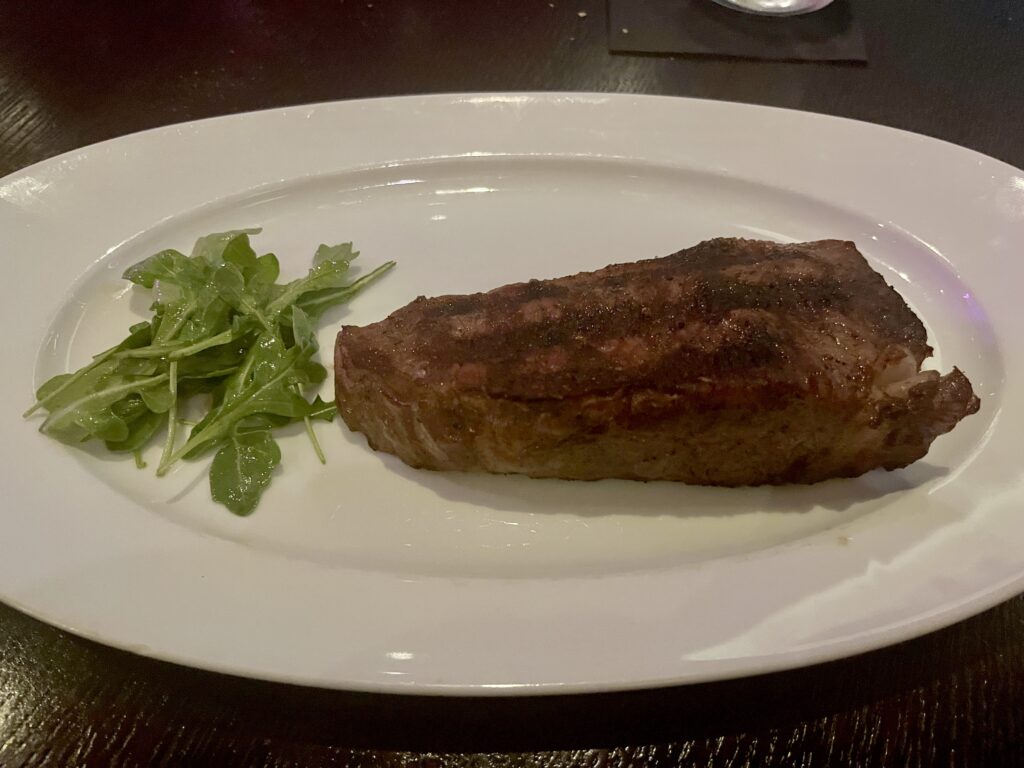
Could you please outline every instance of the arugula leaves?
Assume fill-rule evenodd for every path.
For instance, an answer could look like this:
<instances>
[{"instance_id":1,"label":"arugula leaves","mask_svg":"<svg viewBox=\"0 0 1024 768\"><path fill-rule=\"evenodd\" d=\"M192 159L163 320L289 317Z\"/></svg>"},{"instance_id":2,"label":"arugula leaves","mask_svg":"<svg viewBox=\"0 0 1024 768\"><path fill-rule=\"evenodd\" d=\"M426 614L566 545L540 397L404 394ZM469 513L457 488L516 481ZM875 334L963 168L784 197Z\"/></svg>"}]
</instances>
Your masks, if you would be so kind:
<instances>
[{"instance_id":1,"label":"arugula leaves","mask_svg":"<svg viewBox=\"0 0 1024 768\"><path fill-rule=\"evenodd\" d=\"M132 325L126 338L75 372L57 375L42 385L25 417L43 409L47 414L39 429L45 434L73 445L92 439L102 440L110 452L132 454L142 468L141 451L164 430L164 449L155 474L164 476L178 461L215 453L209 470L212 498L237 515L252 514L282 457L272 431L301 421L320 460L325 461L313 429L313 421L332 421L335 406L317 397L310 402L301 392L324 381L327 371L317 360L316 325L325 310L347 301L394 266L390 261L354 281L348 281L348 267L358 255L350 243L319 246L307 275L281 285L279 262L274 254L257 255L249 240L260 229L242 229L199 237L190 255L168 248L126 269L124 279L153 292L152 319ZM185 400L204 397L210 408L181 443L178 437Z\"/></svg>"},{"instance_id":2,"label":"arugula leaves","mask_svg":"<svg viewBox=\"0 0 1024 768\"><path fill-rule=\"evenodd\" d=\"M281 456L280 448L271 436L270 429L260 429L252 431L234 433L218 451L211 464L210 479L212 498L238 515L248 515L254 510L264 490L270 482L272 473L280 462Z\"/></svg>"}]
</instances>

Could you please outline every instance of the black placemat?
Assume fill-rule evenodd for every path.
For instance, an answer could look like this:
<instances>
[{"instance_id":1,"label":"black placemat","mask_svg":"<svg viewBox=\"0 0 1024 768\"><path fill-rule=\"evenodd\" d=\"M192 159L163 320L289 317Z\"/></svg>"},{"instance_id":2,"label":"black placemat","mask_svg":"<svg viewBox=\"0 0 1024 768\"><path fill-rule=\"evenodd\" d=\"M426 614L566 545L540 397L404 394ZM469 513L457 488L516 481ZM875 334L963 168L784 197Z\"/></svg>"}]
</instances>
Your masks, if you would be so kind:
<instances>
[{"instance_id":1,"label":"black placemat","mask_svg":"<svg viewBox=\"0 0 1024 768\"><path fill-rule=\"evenodd\" d=\"M672 53L784 60L865 62L866 56L863 35L847 0L837 0L822 10L799 16L768 17L739 12L719 5L711 0L609 0L609 47L613 52Z\"/></svg>"}]
</instances>

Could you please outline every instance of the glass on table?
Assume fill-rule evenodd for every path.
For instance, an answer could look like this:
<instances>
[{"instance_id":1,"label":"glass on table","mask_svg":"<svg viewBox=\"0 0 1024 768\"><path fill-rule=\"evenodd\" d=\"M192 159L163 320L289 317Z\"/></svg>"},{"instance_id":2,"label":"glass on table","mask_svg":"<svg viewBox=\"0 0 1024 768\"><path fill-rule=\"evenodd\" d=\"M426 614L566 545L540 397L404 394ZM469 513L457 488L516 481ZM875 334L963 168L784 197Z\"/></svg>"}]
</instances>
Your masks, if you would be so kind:
<instances>
[{"instance_id":1,"label":"glass on table","mask_svg":"<svg viewBox=\"0 0 1024 768\"><path fill-rule=\"evenodd\" d=\"M833 0L713 0L726 7L746 12L767 15L794 15L812 12L820 9L830 4Z\"/></svg>"}]
</instances>

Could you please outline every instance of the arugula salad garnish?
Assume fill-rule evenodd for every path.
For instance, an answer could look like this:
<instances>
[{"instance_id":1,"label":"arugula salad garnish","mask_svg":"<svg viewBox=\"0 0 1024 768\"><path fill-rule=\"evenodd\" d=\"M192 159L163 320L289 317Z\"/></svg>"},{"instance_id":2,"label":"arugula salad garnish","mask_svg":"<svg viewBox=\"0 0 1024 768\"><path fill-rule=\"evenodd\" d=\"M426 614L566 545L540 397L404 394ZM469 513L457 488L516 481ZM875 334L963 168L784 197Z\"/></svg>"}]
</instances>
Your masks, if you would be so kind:
<instances>
[{"instance_id":1,"label":"arugula salad garnish","mask_svg":"<svg viewBox=\"0 0 1024 768\"><path fill-rule=\"evenodd\" d=\"M318 346L315 331L323 312L352 298L394 266L391 260L356 280L347 279L350 264L358 255L350 243L318 246L307 276L279 284L279 261L273 253L258 255L249 241L260 229L244 229L200 237L189 256L173 249L163 250L127 269L122 277L154 294L151 320L130 326L128 336L75 372L56 375L38 389L35 403L24 415L46 412L39 431L70 444L100 439L111 452L133 454L139 468L145 467L141 451L163 432L163 449L155 474L164 476L178 461L213 454L209 475L212 498L239 516L252 513L282 456L272 432L287 425L301 422L320 461L326 461L313 429L313 422L333 420L335 404L302 394L323 382L328 372L316 359ZM209 407L204 416L183 436L185 402L200 400Z\"/></svg>"}]
</instances>

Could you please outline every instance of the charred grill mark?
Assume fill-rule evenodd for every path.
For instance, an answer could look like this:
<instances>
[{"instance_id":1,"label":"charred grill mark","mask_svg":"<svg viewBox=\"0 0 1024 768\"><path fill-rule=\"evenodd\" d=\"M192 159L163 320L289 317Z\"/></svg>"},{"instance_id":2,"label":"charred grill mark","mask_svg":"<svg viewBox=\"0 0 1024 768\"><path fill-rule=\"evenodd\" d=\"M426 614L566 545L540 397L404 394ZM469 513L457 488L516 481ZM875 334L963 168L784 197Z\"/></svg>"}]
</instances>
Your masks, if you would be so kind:
<instances>
[{"instance_id":1,"label":"charred grill mark","mask_svg":"<svg viewBox=\"0 0 1024 768\"><path fill-rule=\"evenodd\" d=\"M527 301L548 298L564 299L570 297L570 290L559 282L551 280L546 281L536 280L529 281L512 287L511 293L520 301Z\"/></svg>"},{"instance_id":2,"label":"charred grill mark","mask_svg":"<svg viewBox=\"0 0 1024 768\"><path fill-rule=\"evenodd\" d=\"M674 253L662 260L676 269L702 271L717 270L725 266L747 265L762 262L769 255L764 243L753 241L735 241L731 239L720 238L703 242L692 248Z\"/></svg>"},{"instance_id":3,"label":"charred grill mark","mask_svg":"<svg viewBox=\"0 0 1024 768\"><path fill-rule=\"evenodd\" d=\"M396 312L387 322L392 345L385 358L406 358L405 366L421 380L450 381L452 366L482 365L481 376L459 378L462 387L477 386L494 396L558 397L608 391L634 382L662 391L688 386L701 377L765 377L762 372L770 369L773 381L788 378L805 387L848 387L865 377L851 367L851 343L859 344L857 354L872 354L859 339L869 335L873 342L905 344L920 359L926 351L924 328L900 298L851 246L837 241L795 246L719 239L665 257L552 280L537 280L505 286L486 293L419 300ZM796 370L803 360L813 360L814 370ZM385 359L365 357L364 363L383 365Z\"/></svg>"},{"instance_id":4,"label":"charred grill mark","mask_svg":"<svg viewBox=\"0 0 1024 768\"><path fill-rule=\"evenodd\" d=\"M523 357L543 347L603 347L608 341L637 336L648 338L655 345L665 345L667 336L693 323L716 327L733 313L743 310L817 312L845 304L850 294L835 282L789 283L782 281L765 285L748 285L724 278L719 273L699 277L694 291L674 302L655 296L647 302L625 296L608 296L605 292L589 297L589 301L563 304L557 317L545 317L530 323L506 322L503 311L491 322L485 324L487 331L471 336L430 337L429 342L441 353L457 362L488 358L511 359ZM743 335L714 353L711 364L747 359L763 365L772 360L779 343L769 330L752 326L744 330Z\"/></svg>"},{"instance_id":5,"label":"charred grill mark","mask_svg":"<svg viewBox=\"0 0 1024 768\"><path fill-rule=\"evenodd\" d=\"M431 305L424 311L427 318L440 318L468 314L480 309L483 304L483 293L464 296L449 296L427 301Z\"/></svg>"},{"instance_id":6,"label":"charred grill mark","mask_svg":"<svg viewBox=\"0 0 1024 768\"><path fill-rule=\"evenodd\" d=\"M512 312L520 305L529 301L547 298L566 299L571 295L570 289L554 280L532 280L528 282L503 287L489 293L480 293L464 295L451 295L428 299L419 296L416 301L424 318L430 319L443 318L482 312L491 315Z\"/></svg>"},{"instance_id":7,"label":"charred grill mark","mask_svg":"<svg viewBox=\"0 0 1024 768\"><path fill-rule=\"evenodd\" d=\"M695 344L683 344L666 354L647 378L647 383L655 389L660 389L682 381L691 381L755 369L782 365L786 363L788 335L763 325L745 324L709 344L702 341Z\"/></svg>"},{"instance_id":8,"label":"charred grill mark","mask_svg":"<svg viewBox=\"0 0 1024 768\"><path fill-rule=\"evenodd\" d=\"M542 318L535 322L509 322L504 311L489 325L487 331L467 337L431 334L423 343L439 356L445 356L455 362L495 358L506 359L522 358L540 349L559 346L578 347L584 339L588 345L599 345L601 341L630 335L643 328L651 309L637 301L603 302L566 304L557 316Z\"/></svg>"},{"instance_id":9,"label":"charred grill mark","mask_svg":"<svg viewBox=\"0 0 1024 768\"><path fill-rule=\"evenodd\" d=\"M815 312L834 307L842 310L851 300L850 290L836 279L789 279L781 274L777 280L758 284L742 282L718 272L706 272L699 277L693 295L693 312L709 318L718 318L731 311L742 309L780 310L785 309L790 312Z\"/></svg>"},{"instance_id":10,"label":"charred grill mark","mask_svg":"<svg viewBox=\"0 0 1024 768\"><path fill-rule=\"evenodd\" d=\"M903 343L916 347L919 362L931 354L931 347L927 345L927 333L919 318L909 310L896 290L879 279L882 284L878 286L875 299L872 303L878 306L896 306L907 310L895 312L887 311L869 313L868 317L872 331L884 337L898 339ZM906 314L911 314L912 321L908 322Z\"/></svg>"}]
</instances>

